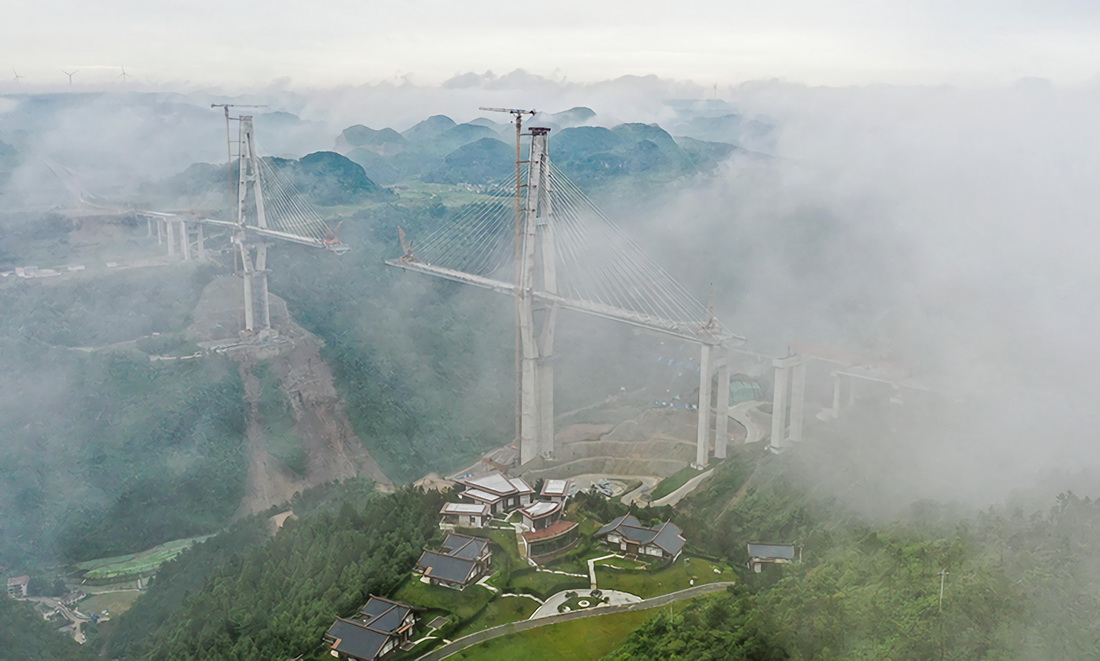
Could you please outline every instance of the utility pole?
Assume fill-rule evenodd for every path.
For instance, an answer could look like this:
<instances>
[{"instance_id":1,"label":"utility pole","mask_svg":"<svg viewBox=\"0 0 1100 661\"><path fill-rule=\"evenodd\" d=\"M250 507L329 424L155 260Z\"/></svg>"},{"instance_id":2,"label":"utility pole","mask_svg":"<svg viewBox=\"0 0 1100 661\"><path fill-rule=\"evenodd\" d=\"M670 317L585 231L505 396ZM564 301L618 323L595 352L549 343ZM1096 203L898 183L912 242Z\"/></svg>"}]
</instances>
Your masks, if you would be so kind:
<instances>
[{"instance_id":1,"label":"utility pole","mask_svg":"<svg viewBox=\"0 0 1100 661\"><path fill-rule=\"evenodd\" d=\"M945 578L950 573L943 569L939 574L941 581L939 599L939 610L942 614L942 607L944 594Z\"/></svg>"},{"instance_id":2,"label":"utility pole","mask_svg":"<svg viewBox=\"0 0 1100 661\"><path fill-rule=\"evenodd\" d=\"M486 107L478 108L485 111L508 113L513 115L516 129L515 218L514 241L514 253L516 297L515 316L515 342L514 353L516 381L515 394L515 440L518 445L522 443L522 415L523 403L522 370L523 352L521 336L523 309L521 302L521 270L523 210L521 196L522 183L521 179L523 163L521 149L522 128L524 115L535 116L536 110L532 110Z\"/></svg>"}]
</instances>

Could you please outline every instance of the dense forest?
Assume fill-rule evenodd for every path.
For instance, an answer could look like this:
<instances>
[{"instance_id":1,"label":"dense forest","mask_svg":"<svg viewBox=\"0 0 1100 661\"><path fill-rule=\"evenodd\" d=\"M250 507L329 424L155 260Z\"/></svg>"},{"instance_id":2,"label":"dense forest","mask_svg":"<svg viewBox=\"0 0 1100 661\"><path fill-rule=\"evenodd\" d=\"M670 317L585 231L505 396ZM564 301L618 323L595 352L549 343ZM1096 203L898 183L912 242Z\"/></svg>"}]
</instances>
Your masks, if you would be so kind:
<instances>
[{"instance_id":1,"label":"dense forest","mask_svg":"<svg viewBox=\"0 0 1100 661\"><path fill-rule=\"evenodd\" d=\"M24 566L33 559L74 561L140 550L162 541L216 531L234 511L243 491L244 464L240 446L245 422L239 375L233 365L218 356L190 361L150 361L148 352L171 349L210 270L200 269L185 274L143 274L39 285L16 283L0 288L0 303L8 312L0 323L0 377L13 386L0 394L0 411L10 438L0 449L0 507L5 511L0 556L8 566ZM153 333L163 333L153 344L132 341L136 338L154 339Z\"/></svg>"},{"instance_id":2,"label":"dense forest","mask_svg":"<svg viewBox=\"0 0 1100 661\"><path fill-rule=\"evenodd\" d=\"M373 594L388 594L405 575L430 537L438 533L436 515L442 502L438 495L405 489L394 494L370 496L359 483L354 482L326 489L320 504L309 502L318 498L308 494L291 504L297 513L270 542L254 547L258 517L202 544L166 567L131 612L121 617L110 647L111 656L138 659L259 659L290 658L306 652L308 658L322 659L321 635L336 617L351 614Z\"/></svg>"}]
</instances>

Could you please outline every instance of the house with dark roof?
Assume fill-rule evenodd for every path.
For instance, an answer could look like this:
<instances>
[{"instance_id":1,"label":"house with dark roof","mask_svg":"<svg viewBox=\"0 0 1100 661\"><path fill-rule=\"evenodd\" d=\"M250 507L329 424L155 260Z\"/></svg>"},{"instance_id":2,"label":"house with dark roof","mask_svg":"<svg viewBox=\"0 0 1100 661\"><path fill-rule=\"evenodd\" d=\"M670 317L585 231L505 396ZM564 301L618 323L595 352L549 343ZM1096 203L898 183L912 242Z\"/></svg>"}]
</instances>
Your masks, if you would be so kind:
<instances>
[{"instance_id":1,"label":"house with dark roof","mask_svg":"<svg viewBox=\"0 0 1100 661\"><path fill-rule=\"evenodd\" d=\"M458 480L457 486L460 490L458 495L465 501L489 505L490 513L494 515L514 510L530 503L535 492L522 478L510 478L497 471L485 475Z\"/></svg>"},{"instance_id":2,"label":"house with dark roof","mask_svg":"<svg viewBox=\"0 0 1100 661\"><path fill-rule=\"evenodd\" d=\"M669 521L653 527L643 526L639 520L632 515L628 514L615 519L595 533L595 538L602 538L609 546L625 553L660 558L676 558L681 552L686 542L679 527Z\"/></svg>"},{"instance_id":3,"label":"house with dark roof","mask_svg":"<svg viewBox=\"0 0 1100 661\"><path fill-rule=\"evenodd\" d=\"M431 584L461 590L487 573L491 566L491 552L488 539L468 536L451 532L444 541L439 551L425 549L417 563L414 572L421 575L423 580Z\"/></svg>"},{"instance_id":4,"label":"house with dark roof","mask_svg":"<svg viewBox=\"0 0 1100 661\"><path fill-rule=\"evenodd\" d=\"M749 542L746 547L749 558L748 566L756 573L761 573L764 564L792 564L796 559L796 554L800 560L800 555L793 544L779 544L755 542Z\"/></svg>"},{"instance_id":5,"label":"house with dark roof","mask_svg":"<svg viewBox=\"0 0 1100 661\"><path fill-rule=\"evenodd\" d=\"M325 634L324 641L331 646L331 654L337 658L356 661L372 661L383 658L409 640L415 623L415 616L411 606L372 595L356 618L338 618Z\"/></svg>"}]
</instances>

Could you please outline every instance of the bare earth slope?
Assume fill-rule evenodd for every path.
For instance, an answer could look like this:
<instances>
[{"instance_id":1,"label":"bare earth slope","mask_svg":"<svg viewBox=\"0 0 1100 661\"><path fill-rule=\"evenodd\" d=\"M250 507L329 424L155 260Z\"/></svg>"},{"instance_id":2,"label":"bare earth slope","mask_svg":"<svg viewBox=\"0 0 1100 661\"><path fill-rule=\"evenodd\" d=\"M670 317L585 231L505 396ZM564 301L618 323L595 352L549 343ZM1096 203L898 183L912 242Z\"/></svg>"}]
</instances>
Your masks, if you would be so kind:
<instances>
[{"instance_id":1,"label":"bare earth slope","mask_svg":"<svg viewBox=\"0 0 1100 661\"><path fill-rule=\"evenodd\" d=\"M248 404L247 447L249 466L246 492L240 507L241 514L258 512L287 501L298 491L337 480L360 476L376 481L380 489L389 490L393 486L353 430L346 414L345 403L335 389L331 370L320 355L321 340L290 320L284 301L272 295L272 324L280 330L278 341L224 347L234 341L239 323L237 309L241 283L235 278L227 277L215 280L205 289L194 314L195 321L188 331L189 336L203 344L220 345L239 365ZM307 458L305 474L297 474L269 451L269 440L261 416L261 385L255 371L262 362L276 379L292 410L295 423L292 431L302 442Z\"/></svg>"}]
</instances>

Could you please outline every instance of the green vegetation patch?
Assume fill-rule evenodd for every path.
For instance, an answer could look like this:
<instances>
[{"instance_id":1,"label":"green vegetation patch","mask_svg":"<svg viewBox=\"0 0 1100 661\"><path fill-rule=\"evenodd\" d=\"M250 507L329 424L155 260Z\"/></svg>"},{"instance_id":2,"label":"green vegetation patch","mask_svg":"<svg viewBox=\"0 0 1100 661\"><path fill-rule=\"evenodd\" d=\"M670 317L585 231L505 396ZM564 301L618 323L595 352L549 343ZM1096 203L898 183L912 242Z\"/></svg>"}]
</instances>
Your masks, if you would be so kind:
<instances>
[{"instance_id":1,"label":"green vegetation patch","mask_svg":"<svg viewBox=\"0 0 1100 661\"><path fill-rule=\"evenodd\" d=\"M649 565L647 563L615 556L616 557L605 558L595 563L595 567L611 567L620 569L635 570L642 570L647 569Z\"/></svg>"},{"instance_id":2,"label":"green vegetation patch","mask_svg":"<svg viewBox=\"0 0 1100 661\"><path fill-rule=\"evenodd\" d=\"M393 595L391 599L412 605L453 614L459 622L473 618L490 602L494 593L481 586L472 585L461 591L445 587L423 583L418 576L408 576Z\"/></svg>"},{"instance_id":3,"label":"green vegetation patch","mask_svg":"<svg viewBox=\"0 0 1100 661\"><path fill-rule=\"evenodd\" d=\"M168 553L172 554L160 561L170 559L193 544L206 539L210 536L199 536L162 543L143 552L89 560L73 565L74 569L81 571L90 571L128 563L137 563L144 559Z\"/></svg>"},{"instance_id":4,"label":"green vegetation patch","mask_svg":"<svg viewBox=\"0 0 1100 661\"><path fill-rule=\"evenodd\" d=\"M468 649L450 658L455 660L470 661L509 659L521 659L525 661L589 661L597 659L619 647L631 632L645 622L650 613L643 611L635 611L597 616L550 625L493 639Z\"/></svg>"},{"instance_id":5,"label":"green vegetation patch","mask_svg":"<svg viewBox=\"0 0 1100 661\"><path fill-rule=\"evenodd\" d=\"M88 582L97 583L116 582L132 578L150 576L165 562L174 558L193 544L209 537L201 536L161 544L144 552L84 562L77 565L78 570L87 570L82 578Z\"/></svg>"},{"instance_id":6,"label":"green vegetation patch","mask_svg":"<svg viewBox=\"0 0 1100 661\"><path fill-rule=\"evenodd\" d=\"M281 387L278 379L267 363L261 363L253 368L253 374L260 380L260 422L263 427L269 453L298 475L305 475L308 469L308 455L300 437L294 430L296 420L290 403Z\"/></svg>"},{"instance_id":7,"label":"green vegetation patch","mask_svg":"<svg viewBox=\"0 0 1100 661\"><path fill-rule=\"evenodd\" d=\"M547 572L537 572L533 570L514 572L508 584L508 590L512 592L519 592L536 595L543 600L563 590L574 589L585 589L589 587L588 577L572 576Z\"/></svg>"},{"instance_id":8,"label":"green vegetation patch","mask_svg":"<svg viewBox=\"0 0 1100 661\"><path fill-rule=\"evenodd\" d=\"M597 565L596 570L597 585L602 590L612 589L627 592L645 598L649 598L689 588L693 585L735 580L736 574L726 565L688 556L681 556L676 562L660 568L643 570L615 569Z\"/></svg>"},{"instance_id":9,"label":"green vegetation patch","mask_svg":"<svg viewBox=\"0 0 1100 661\"><path fill-rule=\"evenodd\" d=\"M107 610L111 617L117 617L129 610L142 593L136 590L122 590L88 595L89 597L81 601L76 607L79 611L90 616Z\"/></svg>"},{"instance_id":10,"label":"green vegetation patch","mask_svg":"<svg viewBox=\"0 0 1100 661\"><path fill-rule=\"evenodd\" d=\"M681 487L691 479L699 475L701 471L690 467L686 467L664 479L653 489L649 495L650 500L656 500L664 497L674 492Z\"/></svg>"},{"instance_id":11,"label":"green vegetation patch","mask_svg":"<svg viewBox=\"0 0 1100 661\"><path fill-rule=\"evenodd\" d=\"M498 596L487 604L483 610L452 633L448 635L448 639L456 639L471 633L510 622L527 619L538 609L539 603L533 599L521 596Z\"/></svg>"}]
</instances>

